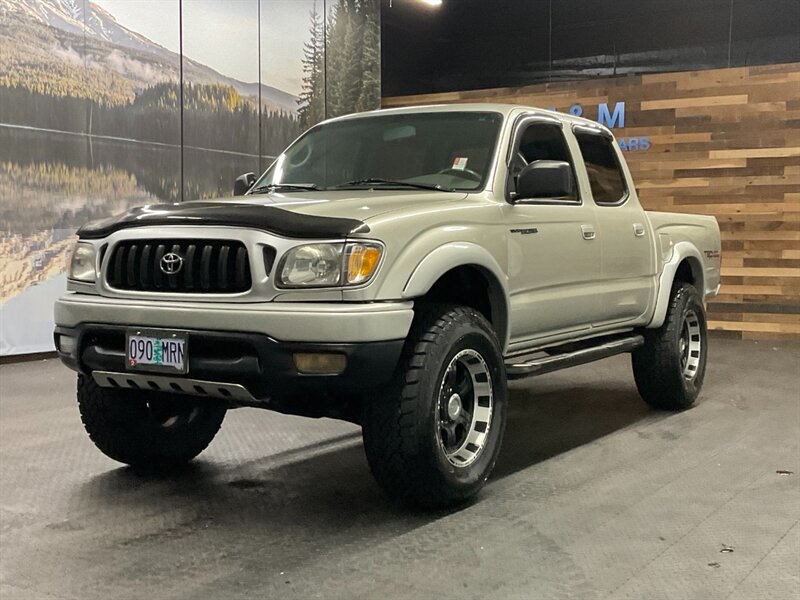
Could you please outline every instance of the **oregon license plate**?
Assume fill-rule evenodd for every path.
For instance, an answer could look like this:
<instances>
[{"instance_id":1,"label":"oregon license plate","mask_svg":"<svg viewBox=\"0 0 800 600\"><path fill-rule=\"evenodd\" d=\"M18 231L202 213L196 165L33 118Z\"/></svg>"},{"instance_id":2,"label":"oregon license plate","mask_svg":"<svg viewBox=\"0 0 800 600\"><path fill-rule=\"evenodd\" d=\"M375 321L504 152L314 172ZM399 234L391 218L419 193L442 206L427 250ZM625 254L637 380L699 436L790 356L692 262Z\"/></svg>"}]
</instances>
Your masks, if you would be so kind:
<instances>
[{"instance_id":1,"label":"oregon license plate","mask_svg":"<svg viewBox=\"0 0 800 600\"><path fill-rule=\"evenodd\" d=\"M129 330L126 337L126 363L129 369L176 373L186 373L188 365L187 340L185 333L179 332L144 330Z\"/></svg>"}]
</instances>

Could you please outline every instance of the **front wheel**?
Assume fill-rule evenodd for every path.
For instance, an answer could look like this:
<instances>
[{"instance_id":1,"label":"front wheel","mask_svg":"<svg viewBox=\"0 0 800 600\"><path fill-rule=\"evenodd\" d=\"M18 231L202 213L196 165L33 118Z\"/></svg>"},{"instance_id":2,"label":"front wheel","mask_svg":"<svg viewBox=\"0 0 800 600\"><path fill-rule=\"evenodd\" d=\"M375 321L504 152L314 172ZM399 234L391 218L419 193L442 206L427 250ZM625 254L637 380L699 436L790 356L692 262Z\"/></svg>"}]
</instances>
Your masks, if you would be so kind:
<instances>
[{"instance_id":1,"label":"front wheel","mask_svg":"<svg viewBox=\"0 0 800 600\"><path fill-rule=\"evenodd\" d=\"M682 410L692 405L698 396L704 380L707 356L707 329L705 313L701 296L695 288L688 284L676 284L673 288L669 306L664 324L658 329L645 331L645 344L632 353L632 365L637 388L643 399L653 407L666 410Z\"/></svg>"},{"instance_id":2,"label":"front wheel","mask_svg":"<svg viewBox=\"0 0 800 600\"><path fill-rule=\"evenodd\" d=\"M196 400L189 397L162 393L100 387L89 377L79 374L77 389L78 406L84 426L94 444L106 455L115 460L132 466L155 468L167 468L179 466L191 460L208 446L218 432L227 409L210 401Z\"/></svg>"},{"instance_id":3,"label":"front wheel","mask_svg":"<svg viewBox=\"0 0 800 600\"><path fill-rule=\"evenodd\" d=\"M379 398L365 401L363 428L364 445L370 467L379 484L393 497L419 505L437 507L451 505L468 499L482 488L495 464L501 443L506 419L507 391L502 353L496 335L487 320L472 308L436 305L422 309L417 316L408 339L395 385Z\"/></svg>"}]
</instances>

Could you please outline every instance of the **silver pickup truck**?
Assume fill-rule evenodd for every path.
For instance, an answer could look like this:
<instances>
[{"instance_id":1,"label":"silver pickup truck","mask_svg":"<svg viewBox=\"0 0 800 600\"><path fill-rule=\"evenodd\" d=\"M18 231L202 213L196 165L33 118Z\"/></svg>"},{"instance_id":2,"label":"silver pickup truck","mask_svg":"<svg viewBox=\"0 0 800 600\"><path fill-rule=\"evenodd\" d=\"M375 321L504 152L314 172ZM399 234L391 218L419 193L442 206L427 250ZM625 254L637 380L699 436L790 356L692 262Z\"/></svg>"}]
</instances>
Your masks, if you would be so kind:
<instances>
[{"instance_id":1,"label":"silver pickup truck","mask_svg":"<svg viewBox=\"0 0 800 600\"><path fill-rule=\"evenodd\" d=\"M211 442L229 408L256 407L300 415L344 419L362 425L365 451L375 478L392 496L421 505L445 506L473 496L484 484L498 456L507 415L507 380L529 377L627 352L632 353L633 374L642 398L657 409L682 410L694 403L705 377L707 345L704 299L717 293L720 281L720 234L713 217L643 211L624 159L609 130L586 119L515 105L476 104L376 111L325 121L302 135L259 178L247 173L235 181L235 199L146 206L82 227L70 265L68 290L55 305L55 343L63 363L78 372L77 401L88 435L106 456L134 466L169 467L191 460Z\"/></svg>"}]
</instances>

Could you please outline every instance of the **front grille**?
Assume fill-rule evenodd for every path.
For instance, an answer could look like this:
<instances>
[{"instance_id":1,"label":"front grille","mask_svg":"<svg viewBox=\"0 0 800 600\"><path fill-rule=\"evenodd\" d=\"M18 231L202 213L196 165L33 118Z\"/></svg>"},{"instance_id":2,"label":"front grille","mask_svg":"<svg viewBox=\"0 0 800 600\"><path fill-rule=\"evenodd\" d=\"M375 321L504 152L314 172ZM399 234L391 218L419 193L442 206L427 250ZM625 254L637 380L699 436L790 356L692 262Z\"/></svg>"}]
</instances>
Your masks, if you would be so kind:
<instances>
[{"instance_id":1,"label":"front grille","mask_svg":"<svg viewBox=\"0 0 800 600\"><path fill-rule=\"evenodd\" d=\"M108 261L106 280L110 287L123 290L150 291L177 293L238 293L248 291L251 286L251 276L247 250L242 242L226 240L194 240L188 239L172 240L131 240L119 242L113 249Z\"/></svg>"}]
</instances>

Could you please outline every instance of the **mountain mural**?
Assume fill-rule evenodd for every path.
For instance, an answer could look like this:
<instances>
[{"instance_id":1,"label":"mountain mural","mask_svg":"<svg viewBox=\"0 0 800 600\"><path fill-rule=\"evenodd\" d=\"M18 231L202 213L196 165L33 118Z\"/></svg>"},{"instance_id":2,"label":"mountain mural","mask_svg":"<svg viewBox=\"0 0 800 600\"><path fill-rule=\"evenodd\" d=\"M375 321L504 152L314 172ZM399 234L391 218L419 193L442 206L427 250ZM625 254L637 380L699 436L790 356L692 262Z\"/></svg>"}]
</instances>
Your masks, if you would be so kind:
<instances>
[{"instance_id":1,"label":"mountain mural","mask_svg":"<svg viewBox=\"0 0 800 600\"><path fill-rule=\"evenodd\" d=\"M229 196L236 176L262 170L302 131L327 117L376 108L380 105L379 0L285 0L282 11L272 11L271 0L236 0L265 8L270 31L282 26L279 43L289 42L284 68L282 79L303 79L299 98L273 86L238 80L184 55L181 79L181 56L127 26L100 5L88 0L0 0L0 322L18 325L0 328L0 355L52 350L52 303L64 287L64 271L78 225L140 205ZM139 1L143 18L177 31L179 0ZM187 26L215 30L210 15L225 11L232 0L206 0L193 5ZM213 35L215 45L208 50L223 55L230 50ZM241 24L260 33L263 22ZM246 52L257 57L256 39Z\"/></svg>"},{"instance_id":2,"label":"mountain mural","mask_svg":"<svg viewBox=\"0 0 800 600\"><path fill-rule=\"evenodd\" d=\"M100 97L112 104L130 100L137 91L153 85L179 80L179 55L120 24L110 13L94 3L81 0L0 0L0 56L4 57L0 75L0 84L11 85L37 84L44 93L77 97ZM184 78L197 84L230 86L253 103L257 103L259 82L244 82L222 74L184 56ZM298 109L297 97L272 86L260 84L262 106L268 110L295 113ZM85 66L94 72L90 75L95 81L83 81L74 73ZM57 79L60 72L73 84L47 86L48 80Z\"/></svg>"},{"instance_id":3,"label":"mountain mural","mask_svg":"<svg viewBox=\"0 0 800 600\"><path fill-rule=\"evenodd\" d=\"M17 14L27 19L80 35L85 32L88 36L114 44L134 49L161 52L167 55L169 51L147 39L147 38L120 25L112 15L97 5L90 2L84 16L84 0L0 0L0 12L5 11Z\"/></svg>"}]
</instances>

